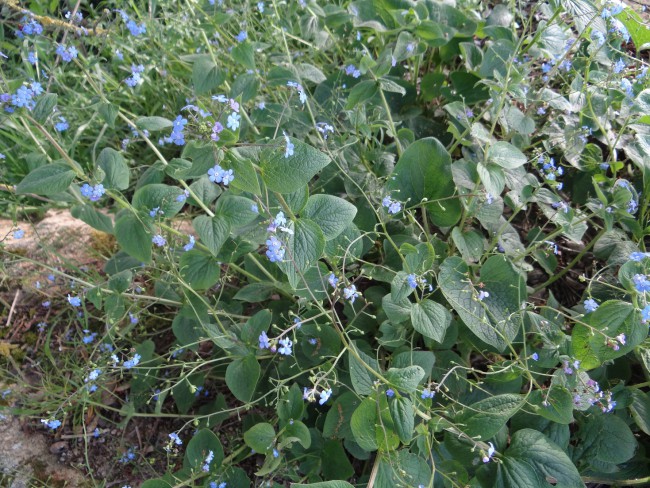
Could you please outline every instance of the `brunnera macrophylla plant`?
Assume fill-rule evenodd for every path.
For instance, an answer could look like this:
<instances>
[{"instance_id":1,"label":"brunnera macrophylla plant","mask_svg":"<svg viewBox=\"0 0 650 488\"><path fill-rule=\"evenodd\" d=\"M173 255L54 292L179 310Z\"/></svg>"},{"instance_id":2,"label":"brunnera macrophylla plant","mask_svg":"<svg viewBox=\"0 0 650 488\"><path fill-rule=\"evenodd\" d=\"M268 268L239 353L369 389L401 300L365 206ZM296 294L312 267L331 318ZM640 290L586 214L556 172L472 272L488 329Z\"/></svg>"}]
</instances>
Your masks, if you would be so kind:
<instances>
[{"instance_id":1,"label":"brunnera macrophylla plant","mask_svg":"<svg viewBox=\"0 0 650 488\"><path fill-rule=\"evenodd\" d=\"M94 229L115 237L116 248L89 280L87 271L46 268L34 288L44 294L43 311L59 303L69 324L61 339L85 351L73 386L51 391L39 420L56 435L79 424L88 408L104 409L125 427L133 417L177 417L179 424L154 448L168 458L168 471L144 483L147 488L178 486L230 487L283 485L324 487L377 486L581 487L588 483L639 484L650 480L645 454L650 432L650 404L647 377L650 372L650 254L646 252L650 101L645 53L650 35L638 14L620 2L579 0L535 2L520 10L470 1L271 2L205 2L184 6L163 1L147 12L127 9L39 16L9 4L0 7L10 20L3 31L0 137L7 208L60 205ZM237 435L226 443L219 428L226 419L238 419ZM126 465L138 463L138 446L128 446L115 458ZM37 332L48 342L62 325L40 321ZM16 226L5 241L21 239L27 229ZM128 395L115 395L114 384L128 384ZM107 424L84 432L89 440L111 424ZM106 402L107 392L117 397L119 408Z\"/></svg>"}]
</instances>

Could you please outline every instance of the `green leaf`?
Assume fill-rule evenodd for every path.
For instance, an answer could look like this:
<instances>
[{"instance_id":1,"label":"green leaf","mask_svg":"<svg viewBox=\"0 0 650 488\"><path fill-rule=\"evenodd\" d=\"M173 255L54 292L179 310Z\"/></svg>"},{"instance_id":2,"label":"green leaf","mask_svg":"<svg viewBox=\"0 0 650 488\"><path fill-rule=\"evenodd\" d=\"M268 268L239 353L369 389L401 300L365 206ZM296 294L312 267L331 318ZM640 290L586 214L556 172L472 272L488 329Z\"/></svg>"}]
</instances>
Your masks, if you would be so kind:
<instances>
[{"instance_id":1,"label":"green leaf","mask_svg":"<svg viewBox=\"0 0 650 488\"><path fill-rule=\"evenodd\" d=\"M402 443L407 444L411 441L414 432L415 418L414 408L410 399L404 397L400 397L388 401L390 413L395 427L396 432Z\"/></svg>"},{"instance_id":2,"label":"green leaf","mask_svg":"<svg viewBox=\"0 0 650 488\"><path fill-rule=\"evenodd\" d=\"M234 46L231 51L231 55L236 62L240 64L247 69L252 70L256 69L254 53L253 47L250 42L246 41L247 42L240 43Z\"/></svg>"},{"instance_id":3,"label":"green leaf","mask_svg":"<svg viewBox=\"0 0 650 488\"><path fill-rule=\"evenodd\" d=\"M123 190L129 187L129 169L122 155L113 149L109 148L105 148L101 152L97 160L98 167L102 169L105 174L105 176L102 182L106 189L116 189Z\"/></svg>"},{"instance_id":4,"label":"green leaf","mask_svg":"<svg viewBox=\"0 0 650 488\"><path fill-rule=\"evenodd\" d=\"M329 157L315 148L296 139L291 138L294 148L293 155L285 158L284 147L286 143L284 137L275 139L271 147L263 151L261 157L261 171L262 179L270 190L282 193L291 193L306 185L317 173L332 161Z\"/></svg>"},{"instance_id":5,"label":"green leaf","mask_svg":"<svg viewBox=\"0 0 650 488\"><path fill-rule=\"evenodd\" d=\"M54 163L41 166L33 170L16 186L16 194L22 194L53 195L67 190L75 177L75 173L68 165L61 163Z\"/></svg>"},{"instance_id":6,"label":"green leaf","mask_svg":"<svg viewBox=\"0 0 650 488\"><path fill-rule=\"evenodd\" d=\"M120 246L126 253L142 262L147 263L151 261L152 252L151 229L135 214L128 212L116 220L114 230L117 240Z\"/></svg>"},{"instance_id":7,"label":"green leaf","mask_svg":"<svg viewBox=\"0 0 650 488\"><path fill-rule=\"evenodd\" d=\"M106 124L111 128L115 128L115 120L119 112L119 107L107 102L99 104L98 112Z\"/></svg>"},{"instance_id":8,"label":"green leaf","mask_svg":"<svg viewBox=\"0 0 650 488\"><path fill-rule=\"evenodd\" d=\"M206 246L213 255L216 256L230 234L230 226L223 216L207 217L209 216L199 216L194 219L193 226L200 238L202 243Z\"/></svg>"},{"instance_id":9,"label":"green leaf","mask_svg":"<svg viewBox=\"0 0 650 488\"><path fill-rule=\"evenodd\" d=\"M196 351L199 346L200 338L205 336L203 328L195 313L190 307L186 305L175 316L172 323L172 330L180 346L186 348Z\"/></svg>"},{"instance_id":10,"label":"green leaf","mask_svg":"<svg viewBox=\"0 0 650 488\"><path fill-rule=\"evenodd\" d=\"M226 384L235 397L242 402L247 403L251 401L254 392L261 373L261 369L257 360L252 354L243 358L236 359L228 365L225 376Z\"/></svg>"},{"instance_id":11,"label":"green leaf","mask_svg":"<svg viewBox=\"0 0 650 488\"><path fill-rule=\"evenodd\" d=\"M579 436L582 442L578 445L585 449L581 457L597 463L621 464L632 458L637 448L637 442L632 432L626 422L616 415L601 415L590 416L579 431Z\"/></svg>"},{"instance_id":12,"label":"green leaf","mask_svg":"<svg viewBox=\"0 0 650 488\"><path fill-rule=\"evenodd\" d=\"M638 13L631 8L625 8L621 13L616 16L624 25L627 29L635 45L637 52L641 51L642 49L647 50L650 46L650 31L647 25Z\"/></svg>"},{"instance_id":13,"label":"green leaf","mask_svg":"<svg viewBox=\"0 0 650 488\"><path fill-rule=\"evenodd\" d=\"M209 55L202 56L194 62L192 74L192 79L197 96L207 93L224 82L226 78L225 72L217 66Z\"/></svg>"},{"instance_id":14,"label":"green leaf","mask_svg":"<svg viewBox=\"0 0 650 488\"><path fill-rule=\"evenodd\" d=\"M326 240L330 240L335 238L344 231L347 226L351 224L357 212L356 206L336 196L321 194L310 196L302 213L303 216L313 221L320 227Z\"/></svg>"},{"instance_id":15,"label":"green leaf","mask_svg":"<svg viewBox=\"0 0 650 488\"><path fill-rule=\"evenodd\" d=\"M145 481L141 486L141 488L172 488L172 485L170 484L166 481L162 479L152 479Z\"/></svg>"},{"instance_id":16,"label":"green leaf","mask_svg":"<svg viewBox=\"0 0 650 488\"><path fill-rule=\"evenodd\" d=\"M202 290L210 288L219 280L220 272L220 266L216 259L211 255L196 249L183 253L179 262L181 278L185 281L195 290Z\"/></svg>"},{"instance_id":17,"label":"green leaf","mask_svg":"<svg viewBox=\"0 0 650 488\"><path fill-rule=\"evenodd\" d=\"M303 398L303 394L299 386L295 382L286 394L285 393L279 401L277 407L278 417L285 422L291 420L298 420L302 418L305 407L305 402Z\"/></svg>"},{"instance_id":18,"label":"green leaf","mask_svg":"<svg viewBox=\"0 0 650 488\"><path fill-rule=\"evenodd\" d=\"M517 411L522 406L524 402L521 396L512 394L504 394L490 397L475 403L465 408L458 413L455 418L455 423L459 425L461 430L470 437L480 436L480 439L484 441L493 437Z\"/></svg>"},{"instance_id":19,"label":"green leaf","mask_svg":"<svg viewBox=\"0 0 650 488\"><path fill-rule=\"evenodd\" d=\"M605 361L618 358L628 353L644 341L647 335L648 326L642 323L639 311L631 303L615 300L609 300L600 305L597 310L586 315L583 320L587 325L577 323L573 328L571 344L574 357L581 361L581 368L588 370L598 367ZM619 349L615 350L607 344L606 336L613 340L623 332L626 338L625 345L619 344Z\"/></svg>"},{"instance_id":20,"label":"green leaf","mask_svg":"<svg viewBox=\"0 0 650 488\"><path fill-rule=\"evenodd\" d=\"M40 123L44 123L52 113L53 113L57 103L58 98L57 94L49 93L39 97L39 98L33 110L32 114L35 120Z\"/></svg>"},{"instance_id":21,"label":"green leaf","mask_svg":"<svg viewBox=\"0 0 650 488\"><path fill-rule=\"evenodd\" d=\"M646 434L650 435L650 394L637 389L631 389L632 402L629 406L632 417L639 428Z\"/></svg>"},{"instance_id":22,"label":"green leaf","mask_svg":"<svg viewBox=\"0 0 650 488\"><path fill-rule=\"evenodd\" d=\"M241 287L237 292L233 298L239 300L251 303L258 303L270 298L276 286L268 282L261 282L259 283L254 283Z\"/></svg>"},{"instance_id":23,"label":"green leaf","mask_svg":"<svg viewBox=\"0 0 650 488\"><path fill-rule=\"evenodd\" d=\"M157 116L153 116L149 117L141 117L136 120L135 123L138 128L142 130L146 130L152 132L170 129L173 127L173 122L170 120L163 117Z\"/></svg>"},{"instance_id":24,"label":"green leaf","mask_svg":"<svg viewBox=\"0 0 650 488\"><path fill-rule=\"evenodd\" d=\"M192 437L187 446L185 453L185 464L193 468L201 469L210 451L214 453L214 457L210 464L210 472L213 472L220 468L224 458L224 453L223 448L219 439L210 429L202 429Z\"/></svg>"},{"instance_id":25,"label":"green leaf","mask_svg":"<svg viewBox=\"0 0 650 488\"><path fill-rule=\"evenodd\" d=\"M353 476L355 471L341 442L336 440L326 440L321 454L321 458L322 474L324 479L331 480L335 478L340 478L347 479ZM338 485L338 487L349 486L347 483L344 485Z\"/></svg>"},{"instance_id":26,"label":"green leaf","mask_svg":"<svg viewBox=\"0 0 650 488\"><path fill-rule=\"evenodd\" d=\"M523 429L514 433L510 445L497 465L497 475L493 488L549 487L552 480L553 486L565 488L581 488L585 486L578 471L563 450L538 431L530 429Z\"/></svg>"},{"instance_id":27,"label":"green leaf","mask_svg":"<svg viewBox=\"0 0 650 488\"><path fill-rule=\"evenodd\" d=\"M139 188L134 194L132 203L134 207L147 215L153 208L158 208L164 218L170 218L176 215L180 211L184 204L183 202L179 202L177 198L184 193L180 188L163 184L154 183L146 185Z\"/></svg>"},{"instance_id":28,"label":"green leaf","mask_svg":"<svg viewBox=\"0 0 650 488\"><path fill-rule=\"evenodd\" d=\"M410 199L408 206L418 205L422 200L426 199L425 205L433 224L440 226L452 226L460 216L460 204L458 199L449 199L455 194L456 188L452 177L451 166L451 157L443 145L436 139L431 137L418 140L409 146L400 158L388 183L388 189L396 194L401 202Z\"/></svg>"},{"instance_id":29,"label":"green leaf","mask_svg":"<svg viewBox=\"0 0 650 488\"><path fill-rule=\"evenodd\" d=\"M113 223L110 217L100 212L89 204L73 206L71 213L75 218L78 218L95 229L109 234L113 234Z\"/></svg>"},{"instance_id":30,"label":"green leaf","mask_svg":"<svg viewBox=\"0 0 650 488\"><path fill-rule=\"evenodd\" d=\"M506 169L514 169L523 165L527 162L527 158L518 148L507 142L503 141L499 141L489 147L487 154L488 161Z\"/></svg>"},{"instance_id":31,"label":"green leaf","mask_svg":"<svg viewBox=\"0 0 650 488\"><path fill-rule=\"evenodd\" d=\"M417 365L400 368L390 368L386 373L386 379L400 391L411 393L415 391L418 385L425 376L425 372L423 368Z\"/></svg>"},{"instance_id":32,"label":"green leaf","mask_svg":"<svg viewBox=\"0 0 650 488\"><path fill-rule=\"evenodd\" d=\"M256 345L258 344L258 340L260 333L268 331L272 318L272 313L268 310L261 310L248 319L248 320L243 326L241 332L241 339L246 343Z\"/></svg>"},{"instance_id":33,"label":"green leaf","mask_svg":"<svg viewBox=\"0 0 650 488\"><path fill-rule=\"evenodd\" d=\"M573 422L573 395L564 387L554 385L548 390L534 390L531 394L529 403L533 405L536 414L559 424L563 424L567 425Z\"/></svg>"},{"instance_id":34,"label":"green leaf","mask_svg":"<svg viewBox=\"0 0 650 488\"><path fill-rule=\"evenodd\" d=\"M366 80L358 83L352 88L348 97L346 105L346 109L350 110L356 106L368 100L378 93L378 82L371 80Z\"/></svg>"},{"instance_id":35,"label":"green leaf","mask_svg":"<svg viewBox=\"0 0 650 488\"><path fill-rule=\"evenodd\" d=\"M303 448L308 449L311 445L311 436L309 430L305 424L297 420L295 420L286 426L283 434L282 435L282 445L288 443L297 441L301 444Z\"/></svg>"},{"instance_id":36,"label":"green leaf","mask_svg":"<svg viewBox=\"0 0 650 488\"><path fill-rule=\"evenodd\" d=\"M230 184L231 187L257 195L261 195L261 191L259 181L255 169L251 160L247 159L243 159L235 155L233 151L229 151L221 164L224 169L232 169L236 177Z\"/></svg>"},{"instance_id":37,"label":"green leaf","mask_svg":"<svg viewBox=\"0 0 650 488\"><path fill-rule=\"evenodd\" d=\"M378 425L378 405L374 398L369 397L364 399L362 403L357 408L352 415L350 423L354 438L361 448L367 451L375 451L379 447L375 430Z\"/></svg>"},{"instance_id":38,"label":"green leaf","mask_svg":"<svg viewBox=\"0 0 650 488\"><path fill-rule=\"evenodd\" d=\"M377 379L375 375L368 371L364 363L378 373L380 372L378 362L374 359L367 355L362 351L358 349L354 346L361 360L357 359L350 351L348 353L350 373L353 389L360 395L369 395L373 390L374 381Z\"/></svg>"},{"instance_id":39,"label":"green leaf","mask_svg":"<svg viewBox=\"0 0 650 488\"><path fill-rule=\"evenodd\" d=\"M400 300L395 301L392 296L392 294L386 294L382 300L382 307L386 315L391 322L396 325L403 323L411 317L411 313L412 303L405 297Z\"/></svg>"},{"instance_id":40,"label":"green leaf","mask_svg":"<svg viewBox=\"0 0 650 488\"><path fill-rule=\"evenodd\" d=\"M491 294L481 302L477 298L479 290L471 282L468 265L459 257L452 257L445 259L440 268L439 285L446 298L470 330L483 341L502 351L514 340L519 330L520 324L519 312L526 297L525 281L504 256L491 256L480 270L480 279L483 284L483 290Z\"/></svg>"},{"instance_id":41,"label":"green leaf","mask_svg":"<svg viewBox=\"0 0 650 488\"><path fill-rule=\"evenodd\" d=\"M255 425L244 433L244 440L246 444L258 453L264 453L272 448L275 437L275 432L273 426L268 423L260 423Z\"/></svg>"},{"instance_id":42,"label":"green leaf","mask_svg":"<svg viewBox=\"0 0 650 488\"><path fill-rule=\"evenodd\" d=\"M331 480L333 481L329 481L314 483L307 484L295 483L291 483L291 488L354 488L354 486L349 483L345 481L335 480Z\"/></svg>"},{"instance_id":43,"label":"green leaf","mask_svg":"<svg viewBox=\"0 0 650 488\"><path fill-rule=\"evenodd\" d=\"M255 202L245 197L226 194L221 197L217 202L215 209L215 214L221 216L233 228L241 227L250 223L258 217L260 213L252 211L252 206Z\"/></svg>"},{"instance_id":44,"label":"green leaf","mask_svg":"<svg viewBox=\"0 0 650 488\"><path fill-rule=\"evenodd\" d=\"M316 84L324 82L327 78L320 69L310 64L304 63L299 63L294 65L301 79L310 81Z\"/></svg>"},{"instance_id":45,"label":"green leaf","mask_svg":"<svg viewBox=\"0 0 650 488\"><path fill-rule=\"evenodd\" d=\"M379 85L382 91L387 92L397 93L403 96L406 95L406 89L394 81L386 78L380 78L379 81Z\"/></svg>"},{"instance_id":46,"label":"green leaf","mask_svg":"<svg viewBox=\"0 0 650 488\"><path fill-rule=\"evenodd\" d=\"M445 334L447 329L451 323L451 315L447 309L440 304L424 298L420 303L413 304L411 308L411 321L415 330L423 335L440 343L444 341Z\"/></svg>"},{"instance_id":47,"label":"green leaf","mask_svg":"<svg viewBox=\"0 0 650 488\"><path fill-rule=\"evenodd\" d=\"M325 239L321 230L317 224L310 220L302 218L288 224L288 228L292 230L294 234L289 234L287 240L285 248L286 252L285 257L283 262L279 263L279 267L287 274L298 276L306 271L314 261L320 258L325 246Z\"/></svg>"}]
</instances>

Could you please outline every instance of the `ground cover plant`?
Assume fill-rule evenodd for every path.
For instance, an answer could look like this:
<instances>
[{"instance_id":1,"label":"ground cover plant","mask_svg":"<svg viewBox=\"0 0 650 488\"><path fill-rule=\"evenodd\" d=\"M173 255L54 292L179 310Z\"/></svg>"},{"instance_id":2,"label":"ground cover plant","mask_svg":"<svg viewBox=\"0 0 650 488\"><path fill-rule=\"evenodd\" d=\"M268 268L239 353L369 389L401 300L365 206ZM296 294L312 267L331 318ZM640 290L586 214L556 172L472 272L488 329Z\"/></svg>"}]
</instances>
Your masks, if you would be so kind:
<instances>
[{"instance_id":1,"label":"ground cover plant","mask_svg":"<svg viewBox=\"0 0 650 488\"><path fill-rule=\"evenodd\" d=\"M522 487L643 486L649 484L650 384L650 252L646 252L650 194L650 96L647 56L650 34L643 9L613 1L503 2L414 0L63 2L0 1L0 210L12 224L2 236L1 341L2 415L16 415L54 439L75 442L90 486L195 487ZM91 265L82 265L39 235L38 221L48 209L62 209L86 224L87 236L75 236L94 254ZM27 238L38 251L19 247Z\"/></svg>"}]
</instances>

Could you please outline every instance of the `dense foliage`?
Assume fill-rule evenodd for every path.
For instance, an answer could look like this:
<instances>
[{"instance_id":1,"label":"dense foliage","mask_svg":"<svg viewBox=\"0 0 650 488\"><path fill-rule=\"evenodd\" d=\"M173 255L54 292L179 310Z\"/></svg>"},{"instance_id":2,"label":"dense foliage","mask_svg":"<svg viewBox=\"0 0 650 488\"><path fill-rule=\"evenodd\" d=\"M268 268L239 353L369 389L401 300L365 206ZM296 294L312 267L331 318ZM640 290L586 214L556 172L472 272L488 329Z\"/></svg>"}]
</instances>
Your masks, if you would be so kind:
<instances>
[{"instance_id":1,"label":"dense foliage","mask_svg":"<svg viewBox=\"0 0 650 488\"><path fill-rule=\"evenodd\" d=\"M65 208L110 241L103 269L42 265L38 282L21 284L48 304L31 310L43 347L28 353L38 360L40 383L22 386L42 393L38 402L17 398L14 408L57 436L72 429L86 447L115 424L126 430L134 419L178 421L153 444L154 455L166 460L166 469L142 485L147 488L280 486L347 487L583 487L587 482L649 484L650 385L650 253L646 252L650 174L650 95L647 56L650 32L638 13L618 2L567 1L491 3L471 0L166 1L78 3L71 11L55 2L0 2L0 132L2 211L16 219L41 208ZM19 221L3 242L3 270L30 259L10 247L30 229ZM136 474L142 446L124 446L114 457ZM19 364L8 352L6 374L21 378ZM100 413L99 424L88 425L89 411Z\"/></svg>"}]
</instances>

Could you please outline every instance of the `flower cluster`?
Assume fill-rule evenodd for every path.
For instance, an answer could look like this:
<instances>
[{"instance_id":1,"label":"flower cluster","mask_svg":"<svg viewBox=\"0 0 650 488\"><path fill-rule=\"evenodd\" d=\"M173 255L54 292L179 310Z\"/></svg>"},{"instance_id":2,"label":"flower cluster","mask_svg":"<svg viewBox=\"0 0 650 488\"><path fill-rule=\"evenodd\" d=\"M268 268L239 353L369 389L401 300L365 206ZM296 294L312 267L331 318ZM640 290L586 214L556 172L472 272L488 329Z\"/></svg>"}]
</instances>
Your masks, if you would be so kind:
<instances>
[{"instance_id":1,"label":"flower cluster","mask_svg":"<svg viewBox=\"0 0 650 488\"><path fill-rule=\"evenodd\" d=\"M17 33L19 38L25 35L29 36L34 35L39 35L43 33L43 26L39 22L34 19L29 19L26 17L22 17L20 29Z\"/></svg>"},{"instance_id":2,"label":"flower cluster","mask_svg":"<svg viewBox=\"0 0 650 488\"><path fill-rule=\"evenodd\" d=\"M140 361L141 357L139 354L135 353L132 359L124 361L122 366L126 369L130 369L138 365Z\"/></svg>"},{"instance_id":3,"label":"flower cluster","mask_svg":"<svg viewBox=\"0 0 650 488\"><path fill-rule=\"evenodd\" d=\"M382 206L388 209L389 214L396 214L402 210L402 204L399 202L390 198L389 196L385 196L382 200Z\"/></svg>"},{"instance_id":4,"label":"flower cluster","mask_svg":"<svg viewBox=\"0 0 650 488\"><path fill-rule=\"evenodd\" d=\"M354 78L358 78L362 75L361 74L360 70L356 68L353 64L351 64L346 67L345 66L345 71L346 75L351 76Z\"/></svg>"},{"instance_id":5,"label":"flower cluster","mask_svg":"<svg viewBox=\"0 0 650 488\"><path fill-rule=\"evenodd\" d=\"M176 145L181 146L185 144L184 133L184 129L188 122L189 121L180 115L173 121L173 128L168 140Z\"/></svg>"},{"instance_id":6,"label":"flower cluster","mask_svg":"<svg viewBox=\"0 0 650 488\"><path fill-rule=\"evenodd\" d=\"M210 465L214 458L214 453L211 449L206 457L202 468L203 472L209 472L210 468Z\"/></svg>"},{"instance_id":7,"label":"flower cluster","mask_svg":"<svg viewBox=\"0 0 650 488\"><path fill-rule=\"evenodd\" d=\"M233 169L225 170L219 165L215 165L214 167L208 170L209 180L215 183L221 183L226 186L234 180Z\"/></svg>"},{"instance_id":8,"label":"flower cluster","mask_svg":"<svg viewBox=\"0 0 650 488\"><path fill-rule=\"evenodd\" d=\"M632 278L636 289L639 293L650 292L650 280L648 280L648 275L640 274L635 274Z\"/></svg>"},{"instance_id":9,"label":"flower cluster","mask_svg":"<svg viewBox=\"0 0 650 488\"><path fill-rule=\"evenodd\" d=\"M136 37L142 34L146 34L146 27L144 23L138 24L133 20L122 10L117 10L126 26L132 36Z\"/></svg>"},{"instance_id":10,"label":"flower cluster","mask_svg":"<svg viewBox=\"0 0 650 488\"><path fill-rule=\"evenodd\" d=\"M331 125L325 122L318 122L315 126L318 132L322 135L324 139L327 139L330 133L334 133L334 127Z\"/></svg>"},{"instance_id":11,"label":"flower cluster","mask_svg":"<svg viewBox=\"0 0 650 488\"><path fill-rule=\"evenodd\" d=\"M10 113L14 111L14 107L19 108L23 107L29 110L33 110L36 104L35 96L36 97L44 92L42 86L39 82L34 81L29 84L30 85L24 84L19 87L14 94L0 94L0 104L10 104L11 106L5 107L5 111Z\"/></svg>"},{"instance_id":12,"label":"flower cluster","mask_svg":"<svg viewBox=\"0 0 650 488\"><path fill-rule=\"evenodd\" d=\"M102 184L99 184L92 186L86 183L81 187L80 191L83 196L94 202L99 200L105 193L105 189Z\"/></svg>"},{"instance_id":13,"label":"flower cluster","mask_svg":"<svg viewBox=\"0 0 650 488\"><path fill-rule=\"evenodd\" d=\"M350 286L343 289L344 297L345 299L349 300L352 305L356 299L360 296L360 294L357 290L355 285L351 284Z\"/></svg>"},{"instance_id":14,"label":"flower cluster","mask_svg":"<svg viewBox=\"0 0 650 488\"><path fill-rule=\"evenodd\" d=\"M560 166L556 164L554 158L545 156L543 154L538 157L537 162L538 170L547 183L551 184L558 190L562 190L564 184L556 180L564 174L564 169Z\"/></svg>"},{"instance_id":15,"label":"flower cluster","mask_svg":"<svg viewBox=\"0 0 650 488\"><path fill-rule=\"evenodd\" d=\"M134 87L143 82L141 74L143 73L145 68L142 64L138 65L132 64L131 67L131 75L124 80L126 84L130 87Z\"/></svg>"},{"instance_id":16,"label":"flower cluster","mask_svg":"<svg viewBox=\"0 0 650 488\"><path fill-rule=\"evenodd\" d=\"M101 369L93 369L85 379L84 382L88 384L88 391L93 392L97 390L97 385L93 383L99 376L102 372Z\"/></svg>"},{"instance_id":17,"label":"flower cluster","mask_svg":"<svg viewBox=\"0 0 650 488\"><path fill-rule=\"evenodd\" d=\"M411 289L415 289L419 287L424 288L428 285L429 291L433 291L433 286L427 282L425 278L416 275L412 273L412 274L407 275L407 283Z\"/></svg>"},{"instance_id":18,"label":"flower cluster","mask_svg":"<svg viewBox=\"0 0 650 488\"><path fill-rule=\"evenodd\" d=\"M64 62L68 63L78 56L78 50L73 46L69 46L69 47L64 44L59 44L56 49L56 54L59 55Z\"/></svg>"}]
</instances>

